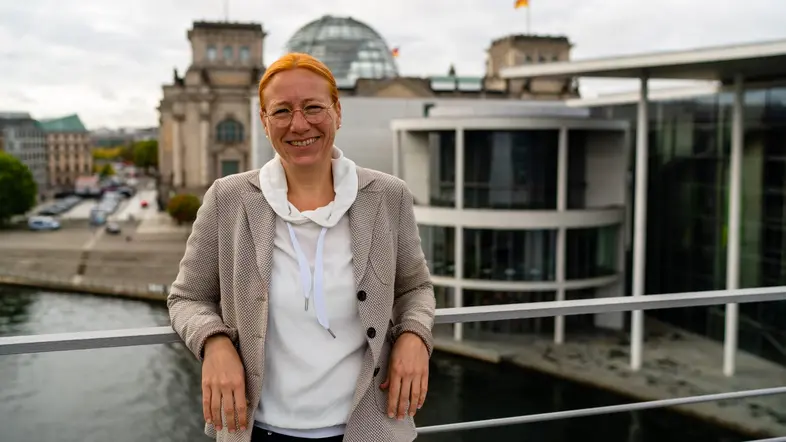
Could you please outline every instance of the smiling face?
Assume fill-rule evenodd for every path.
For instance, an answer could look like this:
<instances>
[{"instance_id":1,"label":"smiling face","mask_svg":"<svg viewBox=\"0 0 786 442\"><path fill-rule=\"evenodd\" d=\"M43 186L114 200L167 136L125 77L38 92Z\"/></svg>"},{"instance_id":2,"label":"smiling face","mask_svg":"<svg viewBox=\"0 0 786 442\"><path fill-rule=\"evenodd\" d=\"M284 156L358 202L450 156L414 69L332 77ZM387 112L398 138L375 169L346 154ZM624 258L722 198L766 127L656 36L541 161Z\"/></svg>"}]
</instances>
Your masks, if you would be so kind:
<instances>
[{"instance_id":1,"label":"smiling face","mask_svg":"<svg viewBox=\"0 0 786 442\"><path fill-rule=\"evenodd\" d=\"M311 167L321 164L329 164L336 131L341 121L341 111L339 102L332 103L329 83L319 75L306 69L296 68L276 73L264 89L264 101L261 116L267 134L274 148L286 166L295 167Z\"/></svg>"}]
</instances>

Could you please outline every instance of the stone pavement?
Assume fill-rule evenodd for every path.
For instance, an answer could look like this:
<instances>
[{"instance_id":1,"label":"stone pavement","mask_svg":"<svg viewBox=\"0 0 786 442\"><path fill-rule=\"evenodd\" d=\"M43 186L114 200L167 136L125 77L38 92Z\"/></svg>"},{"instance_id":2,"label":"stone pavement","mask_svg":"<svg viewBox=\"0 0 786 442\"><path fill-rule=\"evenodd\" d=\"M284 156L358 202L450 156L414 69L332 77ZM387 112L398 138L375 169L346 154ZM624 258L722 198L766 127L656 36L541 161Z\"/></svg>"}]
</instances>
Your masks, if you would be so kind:
<instances>
[{"instance_id":1,"label":"stone pavement","mask_svg":"<svg viewBox=\"0 0 786 442\"><path fill-rule=\"evenodd\" d=\"M569 335L563 345L555 345L550 336L481 334L473 333L473 337L458 343L444 333L437 335L436 349L492 362L504 361L637 398L630 401L666 399L734 391L786 386L786 368L740 350L737 356L737 374L729 379L722 374L723 347L721 343L693 334L685 332L648 318L642 370L634 374L629 367L629 344L626 337L618 334L604 333ZM786 436L786 395L771 396L680 406L678 410L755 437Z\"/></svg>"}]
</instances>

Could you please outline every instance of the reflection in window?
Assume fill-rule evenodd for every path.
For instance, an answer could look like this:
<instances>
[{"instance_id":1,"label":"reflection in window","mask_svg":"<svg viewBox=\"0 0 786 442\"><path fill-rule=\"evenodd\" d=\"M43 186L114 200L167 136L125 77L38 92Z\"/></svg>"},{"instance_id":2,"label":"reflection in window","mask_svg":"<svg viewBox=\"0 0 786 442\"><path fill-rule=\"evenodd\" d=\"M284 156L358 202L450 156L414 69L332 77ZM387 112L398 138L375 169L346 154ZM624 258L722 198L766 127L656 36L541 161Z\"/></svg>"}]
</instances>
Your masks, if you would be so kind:
<instances>
[{"instance_id":1,"label":"reflection in window","mask_svg":"<svg viewBox=\"0 0 786 442\"><path fill-rule=\"evenodd\" d=\"M469 208L498 209L556 209L557 199L557 174L558 130L530 130L526 131L465 131L465 162L464 207Z\"/></svg>"},{"instance_id":2,"label":"reflection in window","mask_svg":"<svg viewBox=\"0 0 786 442\"><path fill-rule=\"evenodd\" d=\"M455 277L455 228L451 227L438 226L418 225L423 251L425 255L431 275Z\"/></svg>"},{"instance_id":3,"label":"reflection in window","mask_svg":"<svg viewBox=\"0 0 786 442\"><path fill-rule=\"evenodd\" d=\"M430 164L429 171L430 181L429 185L430 191L430 205L441 207L455 207L455 131L437 131L429 133L429 158Z\"/></svg>"},{"instance_id":4,"label":"reflection in window","mask_svg":"<svg viewBox=\"0 0 786 442\"><path fill-rule=\"evenodd\" d=\"M619 226L611 226L571 229L566 230L566 276L567 280L592 278L612 275L617 273L618 264Z\"/></svg>"},{"instance_id":5,"label":"reflection in window","mask_svg":"<svg viewBox=\"0 0 786 442\"><path fill-rule=\"evenodd\" d=\"M555 276L556 230L503 230L481 229L464 229L464 278L471 279L515 281L553 281Z\"/></svg>"},{"instance_id":6,"label":"reflection in window","mask_svg":"<svg viewBox=\"0 0 786 442\"><path fill-rule=\"evenodd\" d=\"M242 142L244 139L244 133L242 124L233 119L226 119L218 124L216 131L216 141L223 143L233 143Z\"/></svg>"},{"instance_id":7,"label":"reflection in window","mask_svg":"<svg viewBox=\"0 0 786 442\"><path fill-rule=\"evenodd\" d=\"M485 335L498 333L503 334L552 334L554 329L554 318L549 316L544 318L535 318L495 321L464 323L465 336L471 338L479 338ZM463 306L474 306L497 305L536 302L545 302L554 301L556 297L554 291L530 292L505 292L474 290L464 289L463 294Z\"/></svg>"},{"instance_id":8,"label":"reflection in window","mask_svg":"<svg viewBox=\"0 0 786 442\"><path fill-rule=\"evenodd\" d=\"M210 44L207 48L207 58L209 61L213 61L216 59L217 55L217 50L215 46Z\"/></svg>"},{"instance_id":9,"label":"reflection in window","mask_svg":"<svg viewBox=\"0 0 786 442\"><path fill-rule=\"evenodd\" d=\"M223 57L225 61L229 61L232 60L233 56L233 48L230 46L225 46L223 50Z\"/></svg>"}]
</instances>

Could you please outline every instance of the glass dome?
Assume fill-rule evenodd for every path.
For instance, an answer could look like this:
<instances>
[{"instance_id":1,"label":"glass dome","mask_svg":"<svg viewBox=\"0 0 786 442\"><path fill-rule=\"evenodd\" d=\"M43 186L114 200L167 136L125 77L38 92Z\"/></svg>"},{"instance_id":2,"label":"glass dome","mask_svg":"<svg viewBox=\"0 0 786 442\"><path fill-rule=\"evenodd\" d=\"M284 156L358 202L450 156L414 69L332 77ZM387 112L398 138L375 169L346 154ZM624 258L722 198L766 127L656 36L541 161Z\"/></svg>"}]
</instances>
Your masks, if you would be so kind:
<instances>
[{"instance_id":1,"label":"glass dome","mask_svg":"<svg viewBox=\"0 0 786 442\"><path fill-rule=\"evenodd\" d=\"M389 47L381 36L369 26L349 17L324 16L307 24L295 33L286 44L286 51L308 53L325 63L331 70L339 86L352 87L358 78L386 78L398 76L398 70Z\"/></svg>"}]
</instances>

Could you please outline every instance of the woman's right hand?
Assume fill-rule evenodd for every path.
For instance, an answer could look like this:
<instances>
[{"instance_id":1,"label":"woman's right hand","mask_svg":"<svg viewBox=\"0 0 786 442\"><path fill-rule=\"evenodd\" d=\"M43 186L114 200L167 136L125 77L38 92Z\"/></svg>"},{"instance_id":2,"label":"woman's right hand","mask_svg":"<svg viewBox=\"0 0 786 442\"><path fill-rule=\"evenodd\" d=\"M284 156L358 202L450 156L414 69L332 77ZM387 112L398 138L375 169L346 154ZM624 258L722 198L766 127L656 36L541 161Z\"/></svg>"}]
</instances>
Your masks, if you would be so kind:
<instances>
[{"instance_id":1,"label":"woman's right hand","mask_svg":"<svg viewBox=\"0 0 786 442\"><path fill-rule=\"evenodd\" d=\"M245 390L245 373L240 357L231 340L226 335L216 335L209 338L205 344L202 371L203 414L207 423L212 423L218 432L222 429L221 405L227 417L227 426L230 433L234 433L236 429L236 421L242 432L247 429L247 408Z\"/></svg>"}]
</instances>

